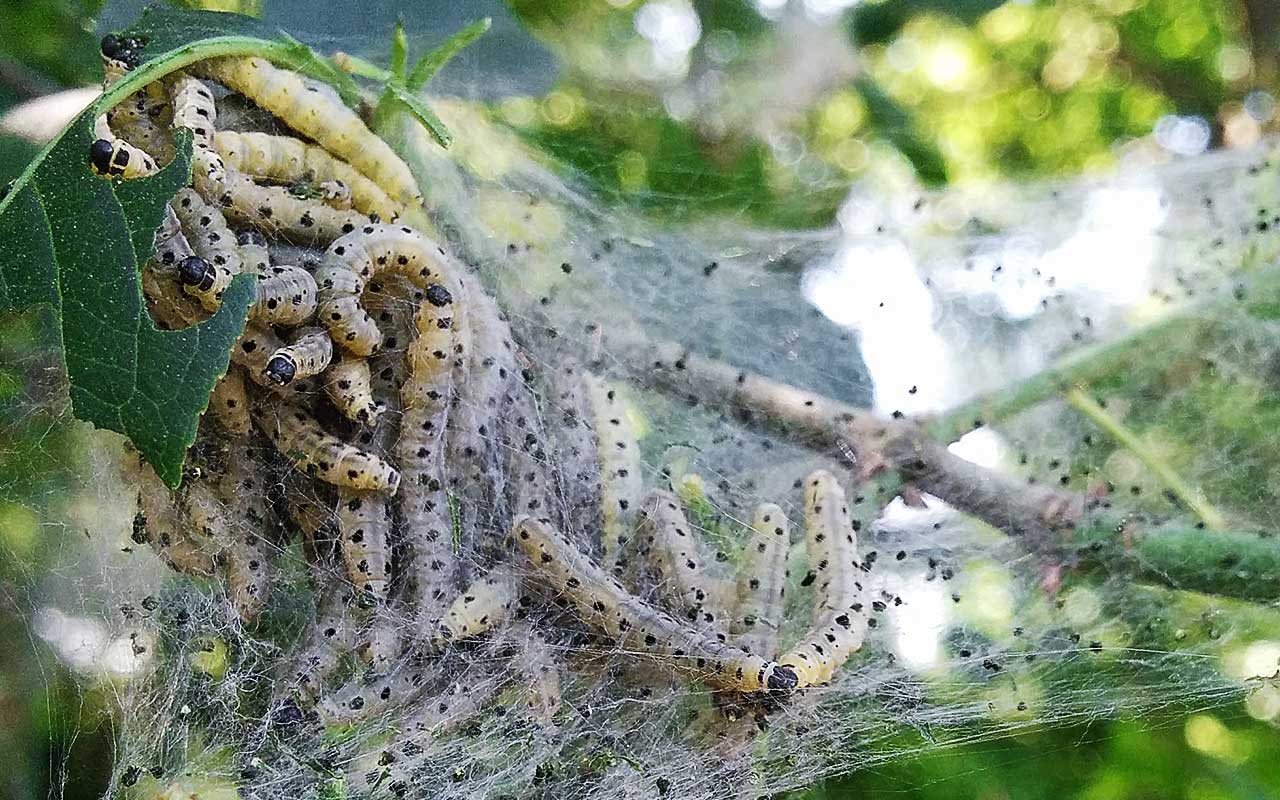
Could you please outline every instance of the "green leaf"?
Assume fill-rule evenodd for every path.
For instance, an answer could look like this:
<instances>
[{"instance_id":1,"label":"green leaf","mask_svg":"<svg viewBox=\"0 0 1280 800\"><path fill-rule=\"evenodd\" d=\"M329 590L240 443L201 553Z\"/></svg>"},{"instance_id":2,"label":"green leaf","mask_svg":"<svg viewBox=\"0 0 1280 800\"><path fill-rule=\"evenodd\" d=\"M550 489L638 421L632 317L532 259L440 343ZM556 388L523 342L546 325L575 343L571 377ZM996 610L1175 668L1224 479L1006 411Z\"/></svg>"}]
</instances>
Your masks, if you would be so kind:
<instances>
[{"instance_id":1,"label":"green leaf","mask_svg":"<svg viewBox=\"0 0 1280 800\"><path fill-rule=\"evenodd\" d=\"M439 47L422 57L415 65L405 84L411 92L417 92L454 57L464 48L488 30L491 25L491 18L483 18L457 32Z\"/></svg>"},{"instance_id":2,"label":"green leaf","mask_svg":"<svg viewBox=\"0 0 1280 800\"><path fill-rule=\"evenodd\" d=\"M865 101L873 128L894 146L911 163L922 182L930 186L941 186L947 182L947 173L945 159L934 143L925 136L912 112L899 104L875 82L866 78L859 78L855 83L855 87Z\"/></svg>"},{"instance_id":3,"label":"green leaf","mask_svg":"<svg viewBox=\"0 0 1280 800\"><path fill-rule=\"evenodd\" d=\"M385 88L384 97L389 95L411 115L421 123L441 146L448 147L451 141L451 137L445 125L424 101L404 86L391 81ZM386 105L380 102L380 106Z\"/></svg>"},{"instance_id":4,"label":"green leaf","mask_svg":"<svg viewBox=\"0 0 1280 800\"><path fill-rule=\"evenodd\" d=\"M215 381L227 370L229 350L242 331L254 286L248 275L233 282L218 313L200 325L180 331L159 331L145 310L138 280L140 265L151 252L153 235L172 196L190 181L191 136L182 134L174 161L154 176L125 182L108 181L95 175L87 163L96 106L81 114L20 178L0 208L0 314L44 306L52 311L65 360L73 408L78 418L127 436L167 483L178 485L183 461Z\"/></svg>"},{"instance_id":5,"label":"green leaf","mask_svg":"<svg viewBox=\"0 0 1280 800\"><path fill-rule=\"evenodd\" d=\"M399 81L404 81L406 76L408 42L402 21L398 20L393 31L392 46L389 65L392 79Z\"/></svg>"}]
</instances>

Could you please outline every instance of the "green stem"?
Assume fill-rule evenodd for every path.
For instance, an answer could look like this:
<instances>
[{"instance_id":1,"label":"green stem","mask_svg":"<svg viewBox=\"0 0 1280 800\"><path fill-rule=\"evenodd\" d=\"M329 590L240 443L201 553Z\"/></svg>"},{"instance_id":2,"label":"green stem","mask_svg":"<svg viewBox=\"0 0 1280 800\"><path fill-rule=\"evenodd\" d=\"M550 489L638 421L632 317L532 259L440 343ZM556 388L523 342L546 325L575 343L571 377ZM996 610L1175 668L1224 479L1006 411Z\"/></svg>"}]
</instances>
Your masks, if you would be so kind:
<instances>
[{"instance_id":1,"label":"green stem","mask_svg":"<svg viewBox=\"0 0 1280 800\"><path fill-rule=\"evenodd\" d=\"M1128 576L1170 587L1256 602L1275 603L1280 596L1280 537L1235 531L1221 531L1210 534L1191 526L1144 531L1099 522L1093 526L1082 526L1074 534L1081 566L1086 569L1099 569L1114 577Z\"/></svg>"},{"instance_id":2,"label":"green stem","mask_svg":"<svg viewBox=\"0 0 1280 800\"><path fill-rule=\"evenodd\" d=\"M384 83L392 79L393 73L357 56L344 52L338 52L331 55L331 60L338 69L346 73L378 82Z\"/></svg>"},{"instance_id":3,"label":"green stem","mask_svg":"<svg viewBox=\"0 0 1280 800\"><path fill-rule=\"evenodd\" d=\"M1112 416L1096 401L1080 388L1074 388L1066 393L1066 400L1102 430L1132 453L1155 474L1168 490L1200 518L1209 529L1222 531L1226 526L1225 518L1200 492L1182 479L1171 466L1149 448L1138 435Z\"/></svg>"}]
</instances>

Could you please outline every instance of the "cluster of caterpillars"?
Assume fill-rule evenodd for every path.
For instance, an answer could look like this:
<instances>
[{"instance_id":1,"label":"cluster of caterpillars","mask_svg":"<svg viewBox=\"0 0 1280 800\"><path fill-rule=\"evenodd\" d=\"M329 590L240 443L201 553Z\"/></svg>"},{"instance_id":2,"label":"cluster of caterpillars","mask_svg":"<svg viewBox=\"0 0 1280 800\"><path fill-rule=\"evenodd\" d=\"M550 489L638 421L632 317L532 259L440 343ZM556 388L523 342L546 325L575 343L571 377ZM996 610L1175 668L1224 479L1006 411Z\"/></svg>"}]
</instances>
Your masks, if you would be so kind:
<instances>
[{"instance_id":1,"label":"cluster of caterpillars","mask_svg":"<svg viewBox=\"0 0 1280 800\"><path fill-rule=\"evenodd\" d=\"M173 156L173 129L188 129L194 143L192 184L173 198L141 278L148 309L159 327L182 328L209 317L237 274L256 277L256 296L227 373L214 390L183 488L170 493L140 461L130 465L141 494L134 536L183 574L223 576L230 600L244 621L253 620L269 597L273 560L288 530L304 535L318 599L315 626L291 663L273 713L287 723L317 712L348 722L443 691L430 660L459 643L523 627L513 659L538 667L540 707L555 710L558 682L540 622L562 612L539 598L557 594L577 621L636 658L657 663L723 692L778 701L796 689L825 683L862 643L870 616L862 598L864 573L842 488L828 472L816 472L804 482L805 540L815 600L811 626L788 650L779 639L792 531L781 507L763 504L756 513L736 583L713 575L678 502L666 492L642 497L639 456L624 406L608 383L571 366L539 370L516 342L504 316L465 267L422 231L401 223L422 201L409 167L327 88L255 57L200 62L142 89L99 118L88 164L107 179L147 176ZM219 128L218 103L232 94L274 115L293 136ZM132 69L144 42L108 36L102 43L108 84ZM403 789L413 768L403 743L375 780ZM360 653L370 672L335 686L349 653ZM464 689L468 703L482 705L481 687L499 684L486 673ZM648 601L636 586L657 587Z\"/></svg>"}]
</instances>

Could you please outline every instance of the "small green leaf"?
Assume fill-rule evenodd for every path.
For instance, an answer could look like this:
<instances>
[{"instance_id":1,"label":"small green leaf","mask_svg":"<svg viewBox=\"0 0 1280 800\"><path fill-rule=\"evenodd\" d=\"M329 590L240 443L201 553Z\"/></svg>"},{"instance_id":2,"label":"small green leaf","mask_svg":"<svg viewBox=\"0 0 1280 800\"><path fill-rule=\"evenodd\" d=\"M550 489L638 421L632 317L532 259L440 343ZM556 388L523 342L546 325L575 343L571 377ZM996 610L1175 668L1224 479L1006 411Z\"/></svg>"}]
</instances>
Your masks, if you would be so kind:
<instances>
[{"instance_id":1,"label":"small green leaf","mask_svg":"<svg viewBox=\"0 0 1280 800\"><path fill-rule=\"evenodd\" d=\"M159 331L145 310L138 279L141 264L152 250L151 238L171 197L191 179L191 136L181 135L173 162L153 176L125 182L108 181L93 174L87 160L97 108L93 106L79 116L21 177L0 208L0 314L41 306L52 310L64 355L73 408L78 418L127 436L168 485L179 484L185 452L194 439L197 422L216 380L227 371L229 350L242 331L254 284L247 276L233 282L218 313L202 324L180 331Z\"/></svg>"},{"instance_id":2,"label":"small green leaf","mask_svg":"<svg viewBox=\"0 0 1280 800\"><path fill-rule=\"evenodd\" d=\"M437 142L444 147L449 147L452 138L445 125L424 101L404 86L393 82L386 85L385 92L423 125Z\"/></svg>"},{"instance_id":3,"label":"small green leaf","mask_svg":"<svg viewBox=\"0 0 1280 800\"><path fill-rule=\"evenodd\" d=\"M483 18L459 31L440 46L420 59L409 74L406 85L411 92L419 92L433 76L464 48L491 28L491 18Z\"/></svg>"},{"instance_id":4,"label":"small green leaf","mask_svg":"<svg viewBox=\"0 0 1280 800\"><path fill-rule=\"evenodd\" d=\"M408 43L402 21L398 20L393 31L392 46L389 66L392 79L397 81L404 82L406 76L407 56Z\"/></svg>"}]
</instances>

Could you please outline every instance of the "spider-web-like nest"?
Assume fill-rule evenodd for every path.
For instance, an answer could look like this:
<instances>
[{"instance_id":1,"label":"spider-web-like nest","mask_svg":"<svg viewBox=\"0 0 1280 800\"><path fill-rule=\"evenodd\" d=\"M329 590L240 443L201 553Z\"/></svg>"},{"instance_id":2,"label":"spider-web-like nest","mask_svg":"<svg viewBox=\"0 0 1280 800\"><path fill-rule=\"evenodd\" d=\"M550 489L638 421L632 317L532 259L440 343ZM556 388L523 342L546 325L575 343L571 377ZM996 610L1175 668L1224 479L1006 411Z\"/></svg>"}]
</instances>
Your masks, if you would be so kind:
<instances>
[{"instance_id":1,"label":"spider-web-like nest","mask_svg":"<svg viewBox=\"0 0 1280 800\"><path fill-rule=\"evenodd\" d=\"M420 722L432 730L410 797L708 797L766 795L920 750L985 739L1039 726L1209 708L1277 690L1232 667L1258 637L1230 602L1095 572L1076 574L1077 561L1014 533L996 506L981 523L920 491L877 491L861 454L743 412L737 399L660 379L672 366L660 343L884 414L934 411L1131 332L1153 314L1176 313L1217 333L1171 349L1174 362L1211 361L1217 371L1271 381L1271 323L1220 310L1258 277L1241 266L1272 266L1276 248L1268 211L1275 208L1275 170L1257 154L1216 156L1137 172L1103 183L850 200L841 229L804 235L743 230L672 232L598 205L468 105L441 106L458 142L447 157L417 129L404 129L403 152L423 187L436 231L501 304L524 351L548 435L557 436L556 397L569 369L595 371L620 393L639 436L645 485L680 493L727 576L739 558L754 504L771 500L799 518L798 479L817 466L838 474L857 504L877 623L862 650L826 686L805 691L759 719L726 720L710 690L619 654L551 604L532 615L547 648L534 653L518 630L455 646L421 665L426 687L416 699L343 725L279 725L273 715L314 623L318 583L348 579L320 534L311 554L288 530L251 531L268 542L275 571L268 606L246 625L220 583L177 578L129 538L133 488L114 480L114 459L96 454L79 504L103 515L86 540L67 522L68 552L27 588L41 637L66 650L67 613L131 648L112 680L120 733L114 788L157 797L164 786L183 786L201 797L325 797L350 776L350 797L387 792L379 757ZM1187 519L1140 464L1067 406L1052 401L970 437L964 453L1006 474L1075 494L1109 481L1113 502L1152 520ZM488 485L459 486L461 574L484 574L516 511L502 486L506 456L495 449L478 461ZM1135 419L1173 412L1197 390L1191 381L1158 398L1131 396L1112 386L1108 409ZM1280 487L1258 487L1256 496L1227 509L1246 526L1274 525L1265 500ZM280 504L305 491L272 455L260 478ZM788 641L806 629L811 592L795 585L782 635ZM563 497L593 497L597 488L579 485L581 462L550 467ZM541 703L523 658L559 674L559 702ZM1223 464L1199 458L1184 461L1184 478L1206 484ZM1267 460L1269 443L1232 442L1231 460ZM331 684L360 679L368 664L353 650ZM195 453L218 452L221 433L206 420ZM321 253L273 241L292 264L319 260ZM585 548L598 510L572 507ZM392 605L372 611L393 629L410 621ZM224 124L256 129L263 121L250 107ZM791 572L797 584L806 571L799 546Z\"/></svg>"}]
</instances>

